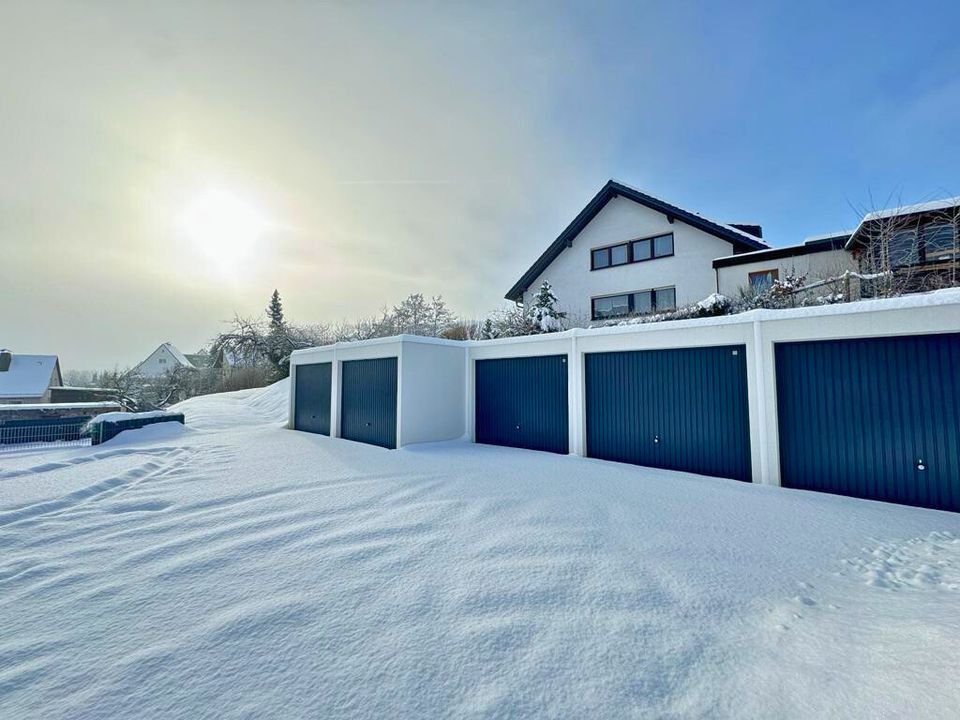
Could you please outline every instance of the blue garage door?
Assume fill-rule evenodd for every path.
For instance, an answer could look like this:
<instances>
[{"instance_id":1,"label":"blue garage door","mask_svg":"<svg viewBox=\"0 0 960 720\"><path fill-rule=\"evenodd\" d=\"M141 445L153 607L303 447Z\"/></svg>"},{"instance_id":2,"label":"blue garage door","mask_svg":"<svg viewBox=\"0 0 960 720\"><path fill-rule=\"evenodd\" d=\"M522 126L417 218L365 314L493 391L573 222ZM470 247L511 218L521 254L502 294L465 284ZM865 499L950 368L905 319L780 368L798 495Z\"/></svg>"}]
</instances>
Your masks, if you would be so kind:
<instances>
[{"instance_id":1,"label":"blue garage door","mask_svg":"<svg viewBox=\"0 0 960 720\"><path fill-rule=\"evenodd\" d=\"M745 347L733 346L587 354L585 360L587 453L589 457L750 481L751 469Z\"/></svg>"},{"instance_id":2,"label":"blue garage door","mask_svg":"<svg viewBox=\"0 0 960 720\"><path fill-rule=\"evenodd\" d=\"M342 362L341 370L341 434L343 438L392 449L396 447L397 419L397 357Z\"/></svg>"},{"instance_id":3,"label":"blue garage door","mask_svg":"<svg viewBox=\"0 0 960 720\"><path fill-rule=\"evenodd\" d=\"M782 483L786 486L960 512L960 334L935 335L776 344L777 399Z\"/></svg>"},{"instance_id":4,"label":"blue garage door","mask_svg":"<svg viewBox=\"0 0 960 720\"><path fill-rule=\"evenodd\" d=\"M560 453L568 453L567 361L565 355L484 360L476 361L475 410L476 442Z\"/></svg>"},{"instance_id":5,"label":"blue garage door","mask_svg":"<svg viewBox=\"0 0 960 720\"><path fill-rule=\"evenodd\" d=\"M332 363L320 363L300 365L295 367L295 407L294 428L298 430L326 435L330 435L331 381Z\"/></svg>"}]
</instances>

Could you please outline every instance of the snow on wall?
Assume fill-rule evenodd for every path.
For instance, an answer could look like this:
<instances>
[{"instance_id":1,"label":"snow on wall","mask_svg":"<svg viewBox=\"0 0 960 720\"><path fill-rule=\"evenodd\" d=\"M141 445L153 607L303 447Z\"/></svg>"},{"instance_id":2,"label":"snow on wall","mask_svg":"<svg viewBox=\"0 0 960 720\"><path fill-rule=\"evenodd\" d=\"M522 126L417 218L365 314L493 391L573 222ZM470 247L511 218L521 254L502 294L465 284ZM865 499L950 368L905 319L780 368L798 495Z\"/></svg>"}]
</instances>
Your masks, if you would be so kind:
<instances>
[{"instance_id":1,"label":"snow on wall","mask_svg":"<svg viewBox=\"0 0 960 720\"><path fill-rule=\"evenodd\" d=\"M576 237L571 247L564 250L531 285L524 294L524 305L528 310L539 287L545 280L550 282L559 301L557 306L574 320L590 321L592 297L674 286L678 305L695 302L715 291L716 280L712 265L714 259L734 253L730 243L691 227L678 220L671 224L663 214L622 197L617 197L610 201ZM591 271L591 250L609 245L669 233L674 235L674 256Z\"/></svg>"}]
</instances>

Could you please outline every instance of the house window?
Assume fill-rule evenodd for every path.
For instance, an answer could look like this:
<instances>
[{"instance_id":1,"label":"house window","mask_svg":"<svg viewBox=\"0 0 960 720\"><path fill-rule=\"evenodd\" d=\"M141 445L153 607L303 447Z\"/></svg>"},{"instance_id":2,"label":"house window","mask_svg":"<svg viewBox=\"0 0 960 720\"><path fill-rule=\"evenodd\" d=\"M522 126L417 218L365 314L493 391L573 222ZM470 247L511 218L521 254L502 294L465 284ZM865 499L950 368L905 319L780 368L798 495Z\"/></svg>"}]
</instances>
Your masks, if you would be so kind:
<instances>
[{"instance_id":1,"label":"house window","mask_svg":"<svg viewBox=\"0 0 960 720\"><path fill-rule=\"evenodd\" d=\"M166 364L167 361L166 358L158 358L158 363L161 364Z\"/></svg>"},{"instance_id":2,"label":"house window","mask_svg":"<svg viewBox=\"0 0 960 720\"><path fill-rule=\"evenodd\" d=\"M623 317L630 314L630 296L626 294L592 299L593 307L593 320L599 320L619 317Z\"/></svg>"},{"instance_id":3,"label":"house window","mask_svg":"<svg viewBox=\"0 0 960 720\"><path fill-rule=\"evenodd\" d=\"M675 288L669 287L667 288L661 288L654 291L654 310L658 312L662 312L676 309L676 297Z\"/></svg>"},{"instance_id":4,"label":"house window","mask_svg":"<svg viewBox=\"0 0 960 720\"><path fill-rule=\"evenodd\" d=\"M921 233L924 257L924 262L935 262L942 259L950 260L956 251L953 224L932 224L924 227Z\"/></svg>"},{"instance_id":5,"label":"house window","mask_svg":"<svg viewBox=\"0 0 960 720\"><path fill-rule=\"evenodd\" d=\"M661 312L676 309L676 296L674 286L609 296L592 298L592 319L596 321Z\"/></svg>"},{"instance_id":6,"label":"house window","mask_svg":"<svg viewBox=\"0 0 960 720\"><path fill-rule=\"evenodd\" d=\"M632 314L647 314L653 312L654 304L653 291L649 290L637 293L634 293L632 297L633 301L631 308Z\"/></svg>"},{"instance_id":7,"label":"house window","mask_svg":"<svg viewBox=\"0 0 960 720\"><path fill-rule=\"evenodd\" d=\"M640 239L603 248L591 250L591 270L594 270L650 260L657 258L672 256L674 252L674 239L672 233L654 237Z\"/></svg>"},{"instance_id":8,"label":"house window","mask_svg":"<svg viewBox=\"0 0 960 720\"><path fill-rule=\"evenodd\" d=\"M636 262L652 259L652 244L651 239L636 240L632 243L633 261Z\"/></svg>"},{"instance_id":9,"label":"house window","mask_svg":"<svg viewBox=\"0 0 960 720\"><path fill-rule=\"evenodd\" d=\"M917 233L913 230L905 230L893 233L888 242L888 249L889 263L891 267L898 267L908 265L916 264L918 260Z\"/></svg>"},{"instance_id":10,"label":"house window","mask_svg":"<svg viewBox=\"0 0 960 720\"><path fill-rule=\"evenodd\" d=\"M615 266L629 263L629 246L625 244L609 247L610 257L610 264Z\"/></svg>"},{"instance_id":11,"label":"house window","mask_svg":"<svg viewBox=\"0 0 960 720\"><path fill-rule=\"evenodd\" d=\"M609 248L602 248L604 249L593 250L591 255L592 261L591 269L597 269L609 267L610 263L610 255Z\"/></svg>"},{"instance_id":12,"label":"house window","mask_svg":"<svg viewBox=\"0 0 960 720\"><path fill-rule=\"evenodd\" d=\"M771 287L774 281L779 280L779 273L778 269L771 269L748 273L750 289L757 293L763 292Z\"/></svg>"},{"instance_id":13,"label":"house window","mask_svg":"<svg viewBox=\"0 0 960 720\"><path fill-rule=\"evenodd\" d=\"M668 234L653 238L654 246L654 257L663 257L670 256L674 254L673 234Z\"/></svg>"}]
</instances>

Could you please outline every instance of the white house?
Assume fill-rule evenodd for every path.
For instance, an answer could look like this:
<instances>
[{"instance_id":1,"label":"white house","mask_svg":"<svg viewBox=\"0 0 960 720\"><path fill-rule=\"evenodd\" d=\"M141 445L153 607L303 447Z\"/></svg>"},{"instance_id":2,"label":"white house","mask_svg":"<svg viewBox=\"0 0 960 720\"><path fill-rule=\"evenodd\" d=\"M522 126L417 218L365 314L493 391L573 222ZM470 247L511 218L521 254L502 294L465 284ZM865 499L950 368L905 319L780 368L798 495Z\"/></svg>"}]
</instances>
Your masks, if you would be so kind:
<instances>
[{"instance_id":1,"label":"white house","mask_svg":"<svg viewBox=\"0 0 960 720\"><path fill-rule=\"evenodd\" d=\"M145 378L160 377L179 367L190 369L196 368L189 358L169 341L163 343L132 370L130 374L135 374Z\"/></svg>"},{"instance_id":2,"label":"white house","mask_svg":"<svg viewBox=\"0 0 960 720\"><path fill-rule=\"evenodd\" d=\"M649 195L611 179L506 294L506 298L529 306L539 286L546 280L553 286L561 307L575 323L664 310L699 301L716 291L716 278L712 265L714 259L769 248L761 239L762 232L759 226L722 224Z\"/></svg>"},{"instance_id":3,"label":"white house","mask_svg":"<svg viewBox=\"0 0 960 720\"><path fill-rule=\"evenodd\" d=\"M0 351L0 404L29 404L50 402L51 388L63 386L59 363L57 355L32 355L16 354L4 349Z\"/></svg>"}]
</instances>

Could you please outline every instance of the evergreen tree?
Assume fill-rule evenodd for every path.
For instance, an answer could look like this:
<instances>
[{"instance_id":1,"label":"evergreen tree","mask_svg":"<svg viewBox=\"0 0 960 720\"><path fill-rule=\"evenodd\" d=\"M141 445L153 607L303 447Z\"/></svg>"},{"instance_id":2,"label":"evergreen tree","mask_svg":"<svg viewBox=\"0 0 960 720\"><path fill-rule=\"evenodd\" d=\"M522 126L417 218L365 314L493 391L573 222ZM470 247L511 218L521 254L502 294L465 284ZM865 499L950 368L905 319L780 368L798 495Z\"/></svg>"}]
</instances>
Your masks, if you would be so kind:
<instances>
[{"instance_id":1,"label":"evergreen tree","mask_svg":"<svg viewBox=\"0 0 960 720\"><path fill-rule=\"evenodd\" d=\"M488 317L484 322L482 329L481 334L482 339L492 339L496 337L495 331L493 325L492 320Z\"/></svg>"},{"instance_id":2,"label":"evergreen tree","mask_svg":"<svg viewBox=\"0 0 960 720\"><path fill-rule=\"evenodd\" d=\"M284 318L282 304L279 292L275 288L266 311L269 322L269 330L266 345L266 354L272 369L275 378L285 378L289 372L288 361L292 349L287 326Z\"/></svg>"},{"instance_id":3,"label":"evergreen tree","mask_svg":"<svg viewBox=\"0 0 960 720\"><path fill-rule=\"evenodd\" d=\"M280 332L284 328L285 323L281 299L278 290L274 289L267 310L267 315L269 320L271 333Z\"/></svg>"},{"instance_id":4,"label":"evergreen tree","mask_svg":"<svg viewBox=\"0 0 960 720\"><path fill-rule=\"evenodd\" d=\"M556 305L558 301L549 282L543 281L528 315L528 320L533 326L535 332L544 333L555 332L563 330L563 321L566 317L566 313L557 310Z\"/></svg>"}]
</instances>

